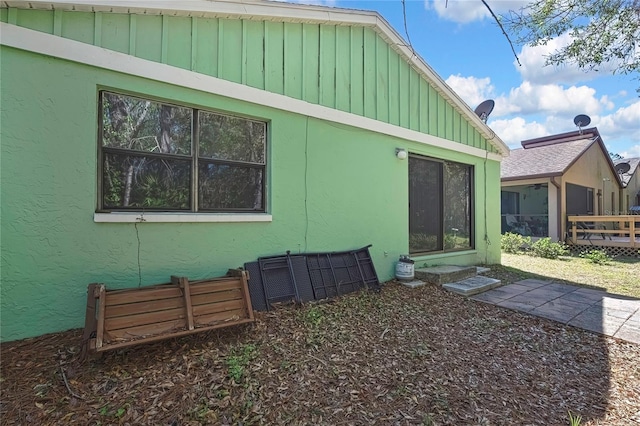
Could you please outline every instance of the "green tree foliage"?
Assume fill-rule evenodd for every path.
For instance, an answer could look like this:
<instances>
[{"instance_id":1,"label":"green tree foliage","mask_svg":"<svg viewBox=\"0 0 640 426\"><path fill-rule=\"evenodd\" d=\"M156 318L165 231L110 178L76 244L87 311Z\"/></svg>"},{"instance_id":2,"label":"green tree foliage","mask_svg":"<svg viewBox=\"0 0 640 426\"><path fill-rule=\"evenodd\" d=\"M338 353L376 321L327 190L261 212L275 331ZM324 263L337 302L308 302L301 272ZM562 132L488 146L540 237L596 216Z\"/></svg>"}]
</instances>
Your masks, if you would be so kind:
<instances>
[{"instance_id":1,"label":"green tree foliage","mask_svg":"<svg viewBox=\"0 0 640 426\"><path fill-rule=\"evenodd\" d=\"M624 157L621 155L617 153L610 152L608 153L612 160L616 161L618 160L622 160Z\"/></svg>"},{"instance_id":2,"label":"green tree foliage","mask_svg":"<svg viewBox=\"0 0 640 426\"><path fill-rule=\"evenodd\" d=\"M198 210L259 210L264 208L263 182L266 159L266 123L142 99L125 95L102 92L103 206L107 208L143 208L167 210L189 210L193 201L192 178L197 181ZM196 173L193 173L192 145L198 154ZM198 130L194 135L194 125Z\"/></svg>"},{"instance_id":3,"label":"green tree foliage","mask_svg":"<svg viewBox=\"0 0 640 426\"><path fill-rule=\"evenodd\" d=\"M234 163L238 162L261 165L265 163L265 149L264 144L266 127L264 123L256 122L240 118L199 111L199 155L201 160L199 167L199 202L201 207L208 209L221 209L237 207L248 209L260 209L263 203L262 184L263 175L261 167L244 167ZM217 159L215 163L205 159Z\"/></svg>"},{"instance_id":4,"label":"green tree foliage","mask_svg":"<svg viewBox=\"0 0 640 426\"><path fill-rule=\"evenodd\" d=\"M606 69L616 73L632 74L640 72L640 0L535 0L526 6L501 17L501 21L516 38L519 43L533 46L544 45L553 39L567 33L571 36L571 43L547 56L547 64L554 65L575 64L583 70L601 70L606 64Z\"/></svg>"},{"instance_id":5,"label":"green tree foliage","mask_svg":"<svg viewBox=\"0 0 640 426\"><path fill-rule=\"evenodd\" d=\"M191 155L191 109L172 106L133 97L104 92L102 98L102 146L121 151L108 151L103 154L103 203L105 207L170 208L189 209L190 160L185 160L154 157L144 154L174 154Z\"/></svg>"}]
</instances>

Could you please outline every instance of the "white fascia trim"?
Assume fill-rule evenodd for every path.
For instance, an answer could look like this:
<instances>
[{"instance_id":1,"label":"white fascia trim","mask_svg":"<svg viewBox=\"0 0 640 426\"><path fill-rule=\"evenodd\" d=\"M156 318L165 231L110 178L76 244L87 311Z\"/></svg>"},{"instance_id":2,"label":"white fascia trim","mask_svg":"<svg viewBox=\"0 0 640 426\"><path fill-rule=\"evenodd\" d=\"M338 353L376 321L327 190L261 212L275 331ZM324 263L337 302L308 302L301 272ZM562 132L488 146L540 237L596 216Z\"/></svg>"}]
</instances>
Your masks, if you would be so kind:
<instances>
[{"instance_id":1,"label":"white fascia trim","mask_svg":"<svg viewBox=\"0 0 640 426\"><path fill-rule=\"evenodd\" d=\"M246 222L272 222L272 215L268 214L236 214L214 213L176 213L172 212L168 213L114 212L110 213L94 213L94 222L99 223L210 223L214 222L219 223Z\"/></svg>"},{"instance_id":2,"label":"white fascia trim","mask_svg":"<svg viewBox=\"0 0 640 426\"><path fill-rule=\"evenodd\" d=\"M377 12L351 9L295 4L276 1L244 1L162 0L83 0L54 2L45 0L15 1L8 0L1 3L8 7L46 9L57 9L79 11L182 15L182 16L236 18L259 20L276 20L290 22L324 23L338 25L359 25L372 27L397 52L402 56L428 81L432 84L438 93L451 103L455 110L467 118L482 135L493 144L504 157L509 155L509 148L471 109L422 58L418 56L415 52L390 24Z\"/></svg>"},{"instance_id":3,"label":"white fascia trim","mask_svg":"<svg viewBox=\"0 0 640 426\"><path fill-rule=\"evenodd\" d=\"M56 9L76 11L131 13L181 15L179 16L237 18L257 20L277 20L291 22L325 23L339 25L357 25L370 26L389 43L391 47L412 64L419 73L435 86L436 91L452 104L457 111L468 118L485 138L493 143L504 156L508 156L509 148L432 69L422 58L417 55L391 25L378 12L360 10L295 4L283 2L225 1L184 0L177 2L170 0L110 0L102 1L84 0L51 2L46 0L19 1L3 1L1 5L8 7L55 10Z\"/></svg>"},{"instance_id":4,"label":"white fascia trim","mask_svg":"<svg viewBox=\"0 0 640 426\"><path fill-rule=\"evenodd\" d=\"M289 3L281 1L221 0L103 0L75 0L69 1L27 0L6 0L0 2L0 6L27 9L62 10L75 11L125 13L137 13L155 15L164 15L199 17L216 17L264 20L282 20L294 22L307 22L330 23L341 25L357 24L371 26L376 25L377 12L351 9Z\"/></svg>"},{"instance_id":5,"label":"white fascia trim","mask_svg":"<svg viewBox=\"0 0 640 426\"><path fill-rule=\"evenodd\" d=\"M126 54L4 23L0 23L1 43L2 45L131 75L251 103L359 128L474 156L498 161L502 161L503 155L488 152L484 150L372 119L262 90L183 69L131 56Z\"/></svg>"}]
</instances>

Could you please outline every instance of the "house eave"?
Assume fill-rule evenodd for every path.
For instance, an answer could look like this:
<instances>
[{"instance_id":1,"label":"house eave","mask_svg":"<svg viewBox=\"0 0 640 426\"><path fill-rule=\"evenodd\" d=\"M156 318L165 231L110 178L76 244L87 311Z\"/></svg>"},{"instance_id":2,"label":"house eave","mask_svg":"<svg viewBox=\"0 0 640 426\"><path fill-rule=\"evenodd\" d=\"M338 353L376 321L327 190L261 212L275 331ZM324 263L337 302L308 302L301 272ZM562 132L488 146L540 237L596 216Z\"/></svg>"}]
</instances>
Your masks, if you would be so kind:
<instances>
[{"instance_id":1,"label":"house eave","mask_svg":"<svg viewBox=\"0 0 640 426\"><path fill-rule=\"evenodd\" d=\"M68 39L64 39L48 34L0 22L1 45L41 54L56 58L162 82L251 103L320 119L380 133L414 142L425 144L482 158L498 161L502 159L501 155L449 140L358 115L315 104L240 84L155 62Z\"/></svg>"},{"instance_id":2,"label":"house eave","mask_svg":"<svg viewBox=\"0 0 640 426\"><path fill-rule=\"evenodd\" d=\"M563 175L563 173L561 172L556 172L552 173L546 173L542 174L528 175L509 177L501 178L501 182L509 182L525 180L545 178L559 177Z\"/></svg>"},{"instance_id":3,"label":"house eave","mask_svg":"<svg viewBox=\"0 0 640 426\"><path fill-rule=\"evenodd\" d=\"M440 95L452 105L457 112L466 117L476 130L494 146L503 157L509 156L509 148L442 79L413 49L381 15L374 11L367 11L264 1L201 1L137 0L131 1L113 0L93 1L89 0L63 1L49 1L41 0L19 1L4 0L0 2L0 7L9 8L59 10L137 14L147 14L194 17L228 18L339 25L358 25L370 27L388 43L399 54L412 65L417 72L431 84Z\"/></svg>"}]
</instances>

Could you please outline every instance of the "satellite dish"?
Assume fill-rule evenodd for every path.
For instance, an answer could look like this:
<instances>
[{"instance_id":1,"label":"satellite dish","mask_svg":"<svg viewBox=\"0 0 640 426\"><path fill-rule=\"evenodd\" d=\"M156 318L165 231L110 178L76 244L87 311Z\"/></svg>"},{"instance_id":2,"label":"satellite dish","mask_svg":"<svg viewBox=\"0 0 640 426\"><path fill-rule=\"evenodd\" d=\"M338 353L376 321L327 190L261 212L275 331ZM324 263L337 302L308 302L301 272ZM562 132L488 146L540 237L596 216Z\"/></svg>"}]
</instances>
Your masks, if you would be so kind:
<instances>
[{"instance_id":1,"label":"satellite dish","mask_svg":"<svg viewBox=\"0 0 640 426\"><path fill-rule=\"evenodd\" d=\"M631 167L629 163L620 163L615 166L615 169L618 174L622 174L627 173L630 169Z\"/></svg>"},{"instance_id":2,"label":"satellite dish","mask_svg":"<svg viewBox=\"0 0 640 426\"><path fill-rule=\"evenodd\" d=\"M582 114L578 115L574 118L574 123L579 129L581 135L582 133L582 127L589 125L591 123L591 119L588 115Z\"/></svg>"},{"instance_id":3,"label":"satellite dish","mask_svg":"<svg viewBox=\"0 0 640 426\"><path fill-rule=\"evenodd\" d=\"M485 124L487 120L495 105L495 104L494 100L489 99L484 101L479 105L476 108L474 112L478 115Z\"/></svg>"}]
</instances>

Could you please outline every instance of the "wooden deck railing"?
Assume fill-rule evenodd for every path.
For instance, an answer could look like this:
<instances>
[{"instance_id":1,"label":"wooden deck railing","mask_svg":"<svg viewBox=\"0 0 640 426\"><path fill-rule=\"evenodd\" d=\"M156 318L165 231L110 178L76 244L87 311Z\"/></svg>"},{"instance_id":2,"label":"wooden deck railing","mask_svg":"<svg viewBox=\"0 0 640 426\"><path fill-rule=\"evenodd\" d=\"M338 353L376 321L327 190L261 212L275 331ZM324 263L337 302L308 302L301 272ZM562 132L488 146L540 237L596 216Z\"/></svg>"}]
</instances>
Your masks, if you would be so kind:
<instances>
[{"instance_id":1,"label":"wooden deck railing","mask_svg":"<svg viewBox=\"0 0 640 426\"><path fill-rule=\"evenodd\" d=\"M584 245L593 244L593 239L599 239L598 244L606 246L633 247L631 248L640 247L640 216L636 215L603 216L583 215L568 215L569 228L568 231L571 243L577 245Z\"/></svg>"}]
</instances>

